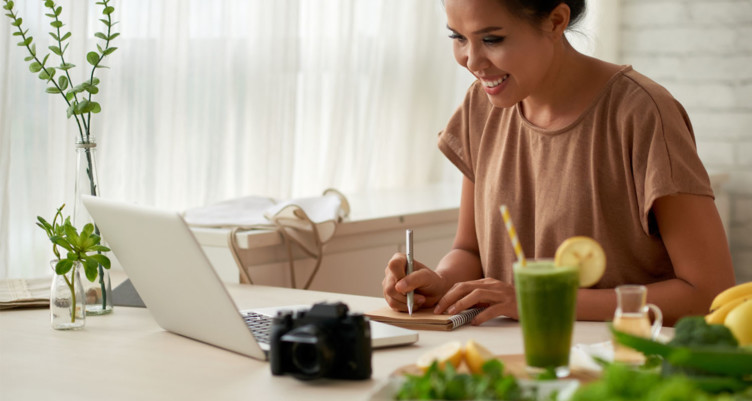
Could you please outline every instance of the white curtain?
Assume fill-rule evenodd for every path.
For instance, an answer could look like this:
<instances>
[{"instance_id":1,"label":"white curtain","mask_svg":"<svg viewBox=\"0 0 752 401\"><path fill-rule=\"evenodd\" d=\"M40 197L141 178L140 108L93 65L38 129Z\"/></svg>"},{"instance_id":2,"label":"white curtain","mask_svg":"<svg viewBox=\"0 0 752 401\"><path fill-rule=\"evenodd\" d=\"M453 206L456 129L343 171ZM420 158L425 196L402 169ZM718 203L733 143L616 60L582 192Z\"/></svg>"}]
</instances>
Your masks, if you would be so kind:
<instances>
[{"instance_id":1,"label":"white curtain","mask_svg":"<svg viewBox=\"0 0 752 401\"><path fill-rule=\"evenodd\" d=\"M179 210L229 198L253 194L282 198L317 195L330 185L348 193L377 188L395 188L449 180L457 183L459 175L442 157L436 147L436 135L461 100L471 78L454 63L440 1L364 0L220 0L210 1L132 0L114 2L116 30L122 34L112 44L119 48L106 63L111 69L99 72L101 93L95 97L102 105L102 113L93 116L92 131L96 135L101 196ZM9 18L1 17L0 28L0 277L26 277L50 274L47 261L51 256L50 243L34 224L37 214L48 218L63 201L72 205L76 124L66 118L62 98L44 93L45 84L28 71L24 49L17 46ZM78 66L71 72L78 83L89 69L84 54L95 48L101 8L93 2L62 1L62 19L73 34L67 59ZM49 24L42 2L16 1L16 8L41 52L47 47Z\"/></svg>"},{"instance_id":2,"label":"white curtain","mask_svg":"<svg viewBox=\"0 0 752 401\"><path fill-rule=\"evenodd\" d=\"M436 136L460 101L473 78L454 63L441 1L427 0L130 0L114 2L116 30L122 34L112 44L119 48L105 63L112 68L99 73L101 92L94 98L102 104L102 112L92 118L92 132L96 135L101 196L178 210L250 194L282 198L319 195L326 187L335 187L347 194L377 188L397 188L446 181L459 184L460 175L436 149ZM44 93L45 84L29 72L9 19L0 19L0 277L29 277L49 274L50 243L34 224L37 214L48 218L63 201L72 205L76 125L65 117L65 106L61 98ZM101 8L93 2L63 1L61 18L72 33L68 59L77 66L71 73L79 83L89 69L84 54L96 47ZM16 1L16 7L41 53L48 45L49 20L42 2Z\"/></svg>"}]
</instances>

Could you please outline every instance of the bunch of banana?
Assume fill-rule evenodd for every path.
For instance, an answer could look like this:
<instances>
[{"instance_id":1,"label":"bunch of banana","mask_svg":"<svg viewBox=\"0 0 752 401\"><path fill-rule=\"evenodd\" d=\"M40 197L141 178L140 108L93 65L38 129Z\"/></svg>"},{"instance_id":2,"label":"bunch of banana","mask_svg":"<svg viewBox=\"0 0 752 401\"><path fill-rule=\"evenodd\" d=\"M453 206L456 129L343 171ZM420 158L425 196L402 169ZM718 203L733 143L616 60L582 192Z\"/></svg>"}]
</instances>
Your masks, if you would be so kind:
<instances>
[{"instance_id":1,"label":"bunch of banana","mask_svg":"<svg viewBox=\"0 0 752 401\"><path fill-rule=\"evenodd\" d=\"M705 318L709 324L723 324L729 328L742 346L752 344L752 282L747 282L727 289L716 296L710 308L710 312Z\"/></svg>"}]
</instances>

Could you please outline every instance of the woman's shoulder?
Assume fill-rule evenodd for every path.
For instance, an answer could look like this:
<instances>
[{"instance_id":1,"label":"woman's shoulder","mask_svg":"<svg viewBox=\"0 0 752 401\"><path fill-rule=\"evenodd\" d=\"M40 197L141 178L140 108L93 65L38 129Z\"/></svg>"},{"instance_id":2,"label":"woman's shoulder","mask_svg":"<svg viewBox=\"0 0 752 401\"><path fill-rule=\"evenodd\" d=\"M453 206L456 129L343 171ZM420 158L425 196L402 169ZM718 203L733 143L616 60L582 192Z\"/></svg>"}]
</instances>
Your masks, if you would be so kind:
<instances>
[{"instance_id":1,"label":"woman's shoulder","mask_svg":"<svg viewBox=\"0 0 752 401\"><path fill-rule=\"evenodd\" d=\"M619 99L619 105L642 109L643 111L654 110L658 112L668 109L676 110L677 108L683 110L680 104L676 99L665 87L648 77L635 70L630 66L625 66L619 73L612 87L612 98Z\"/></svg>"}]
</instances>

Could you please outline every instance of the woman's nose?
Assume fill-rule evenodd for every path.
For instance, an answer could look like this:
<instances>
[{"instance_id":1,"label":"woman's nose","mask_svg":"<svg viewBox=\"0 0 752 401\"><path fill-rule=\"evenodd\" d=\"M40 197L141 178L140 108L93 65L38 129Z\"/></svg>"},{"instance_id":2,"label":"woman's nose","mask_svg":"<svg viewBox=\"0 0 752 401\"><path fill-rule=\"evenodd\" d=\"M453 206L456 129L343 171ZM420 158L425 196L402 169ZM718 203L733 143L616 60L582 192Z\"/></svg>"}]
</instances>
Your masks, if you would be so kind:
<instances>
[{"instance_id":1,"label":"woman's nose","mask_svg":"<svg viewBox=\"0 0 752 401\"><path fill-rule=\"evenodd\" d=\"M488 66L488 60L483 50L471 45L466 47L466 60L465 65L468 70L472 72L477 72L482 70Z\"/></svg>"}]
</instances>

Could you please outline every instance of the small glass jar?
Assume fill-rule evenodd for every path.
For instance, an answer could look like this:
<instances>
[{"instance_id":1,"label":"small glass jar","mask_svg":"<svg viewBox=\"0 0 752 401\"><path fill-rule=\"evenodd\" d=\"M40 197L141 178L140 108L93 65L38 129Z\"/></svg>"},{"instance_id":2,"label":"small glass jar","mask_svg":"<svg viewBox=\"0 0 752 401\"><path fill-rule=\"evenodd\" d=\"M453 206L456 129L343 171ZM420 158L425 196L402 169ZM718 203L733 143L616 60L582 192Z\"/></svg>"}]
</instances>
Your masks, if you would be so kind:
<instances>
[{"instance_id":1,"label":"small glass jar","mask_svg":"<svg viewBox=\"0 0 752 401\"><path fill-rule=\"evenodd\" d=\"M80 329L85 326L86 304L82 282L80 275L81 267L80 263L76 262L68 273L63 275L55 274L52 281L50 296L50 312L52 329L63 330ZM53 270L58 261L54 259L51 263Z\"/></svg>"}]
</instances>

